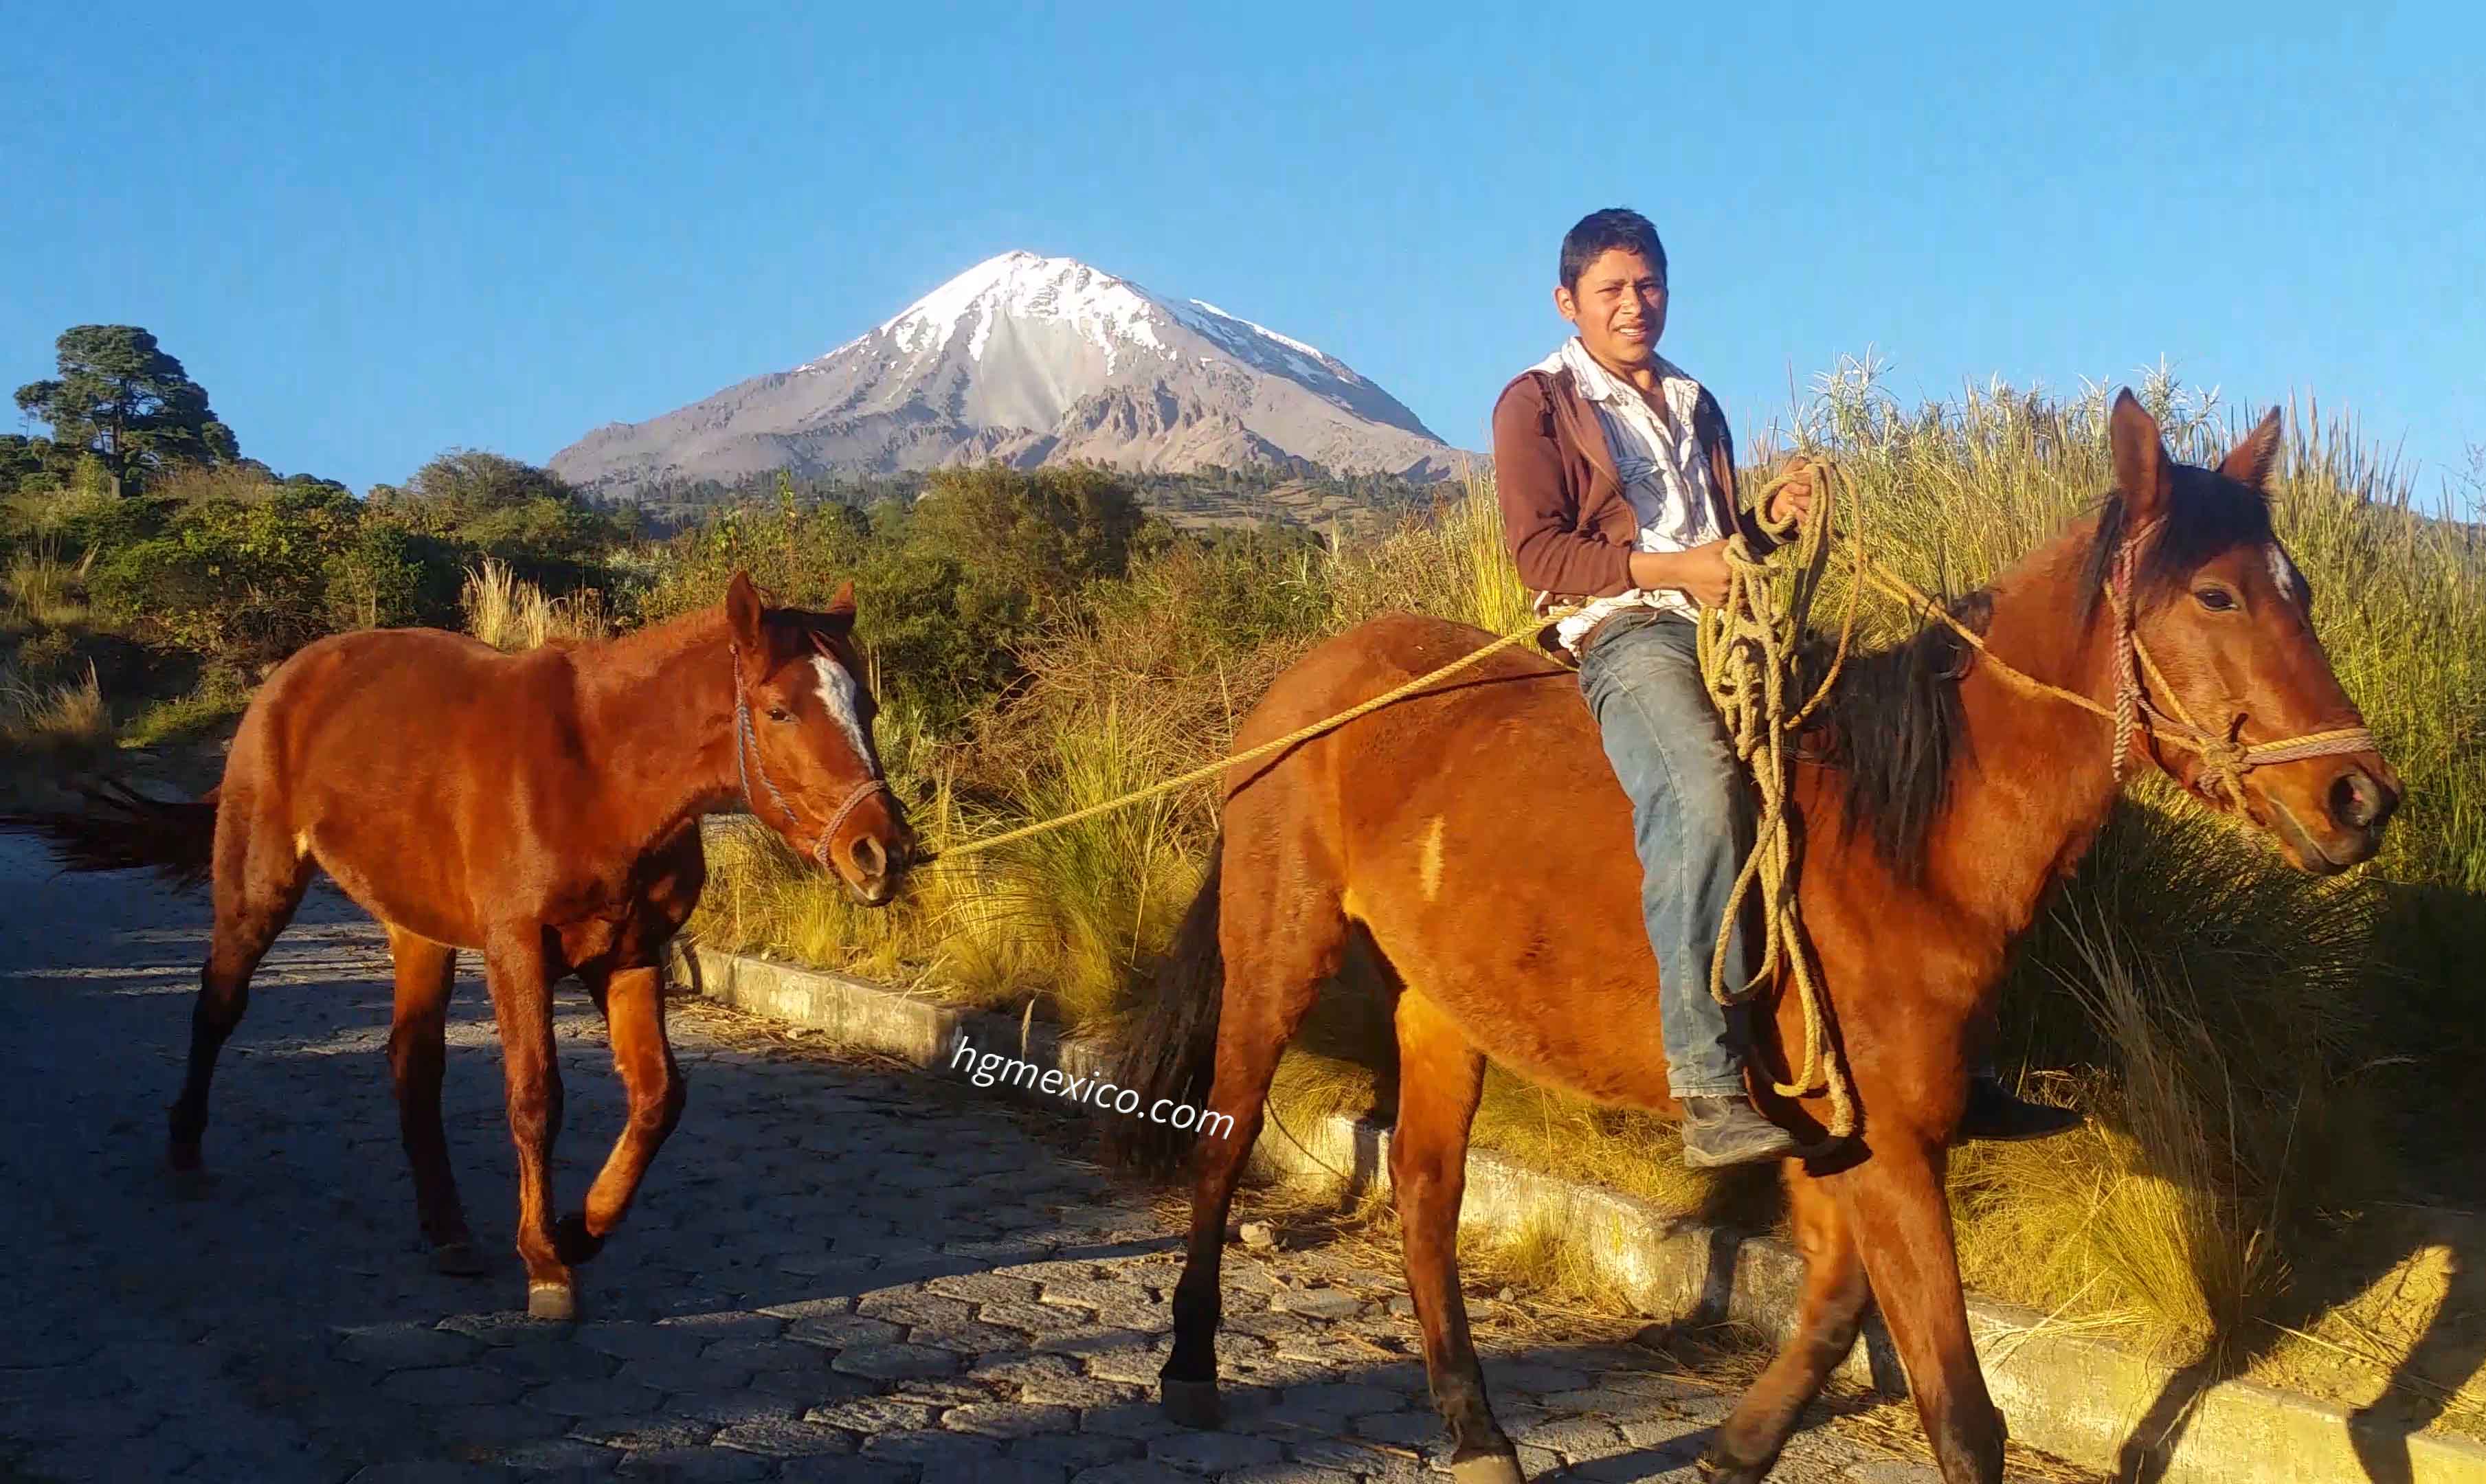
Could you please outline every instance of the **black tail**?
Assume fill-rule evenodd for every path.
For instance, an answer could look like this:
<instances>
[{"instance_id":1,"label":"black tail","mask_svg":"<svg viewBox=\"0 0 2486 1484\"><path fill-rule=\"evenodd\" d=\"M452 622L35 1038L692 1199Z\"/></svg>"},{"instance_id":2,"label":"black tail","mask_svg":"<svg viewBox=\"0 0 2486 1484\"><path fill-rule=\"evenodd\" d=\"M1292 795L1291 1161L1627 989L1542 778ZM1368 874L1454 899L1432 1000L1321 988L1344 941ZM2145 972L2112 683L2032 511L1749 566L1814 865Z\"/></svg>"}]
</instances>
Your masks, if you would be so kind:
<instances>
[{"instance_id":1,"label":"black tail","mask_svg":"<svg viewBox=\"0 0 2486 1484\"><path fill-rule=\"evenodd\" d=\"M117 783L107 783L80 788L91 808L79 812L50 811L0 814L0 831L33 834L44 838L66 870L96 871L147 868L180 889L203 887L211 879L217 801L215 789L200 800L168 803L148 799Z\"/></svg>"},{"instance_id":2,"label":"black tail","mask_svg":"<svg viewBox=\"0 0 2486 1484\"><path fill-rule=\"evenodd\" d=\"M1181 924L1146 1003L1120 1025L1113 1080L1119 1086L1137 1090L1146 1108L1165 1098L1179 1106L1204 1106L1212 1085L1223 984L1223 966L1219 936L1223 837L1213 846L1208 873ZM1106 1152L1114 1164L1166 1178L1178 1171L1198 1136L1142 1116L1107 1119Z\"/></svg>"}]
</instances>

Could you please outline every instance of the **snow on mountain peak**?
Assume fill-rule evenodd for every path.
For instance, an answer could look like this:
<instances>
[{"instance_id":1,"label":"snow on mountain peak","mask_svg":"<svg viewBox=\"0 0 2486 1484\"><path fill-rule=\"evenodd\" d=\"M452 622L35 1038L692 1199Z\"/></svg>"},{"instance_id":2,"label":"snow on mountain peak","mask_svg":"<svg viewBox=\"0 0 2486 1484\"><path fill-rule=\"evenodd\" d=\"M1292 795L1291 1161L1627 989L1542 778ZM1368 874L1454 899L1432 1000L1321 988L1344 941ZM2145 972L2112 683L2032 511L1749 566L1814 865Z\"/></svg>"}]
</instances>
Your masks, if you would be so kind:
<instances>
[{"instance_id":1,"label":"snow on mountain peak","mask_svg":"<svg viewBox=\"0 0 2486 1484\"><path fill-rule=\"evenodd\" d=\"M968 359L981 363L998 320L1062 321L1104 352L1109 373L1136 352L1171 362L1179 354L1162 332L1176 327L1189 330L1254 366L1315 381L1331 379L1363 386L1363 377L1316 347L1198 299L1175 301L1159 298L1139 286L1074 260L1017 250L991 258L954 276L875 329L905 355L937 352L966 328Z\"/></svg>"},{"instance_id":2,"label":"snow on mountain peak","mask_svg":"<svg viewBox=\"0 0 2486 1484\"><path fill-rule=\"evenodd\" d=\"M1330 377L1360 385L1364 380L1343 364L1319 349L1196 298L1174 312L1183 323L1255 364L1281 369L1298 376Z\"/></svg>"},{"instance_id":3,"label":"snow on mountain peak","mask_svg":"<svg viewBox=\"0 0 2486 1484\"><path fill-rule=\"evenodd\" d=\"M1200 300L1164 297L1075 260L1013 250L970 266L874 328L804 366L755 377L643 424L608 426L556 455L556 469L585 485L619 488L708 479L730 481L783 468L896 471L998 458L1023 467L1088 459L1150 470L1271 465L1436 478L1449 471L1451 453L1403 403L1325 352Z\"/></svg>"},{"instance_id":4,"label":"snow on mountain peak","mask_svg":"<svg viewBox=\"0 0 2486 1484\"><path fill-rule=\"evenodd\" d=\"M1140 288L1073 260L1012 250L961 272L877 328L907 354L947 344L963 325L969 326L969 359L981 362L997 319L1062 320L1106 352L1109 370L1134 345L1168 359L1174 354L1155 329L1169 317L1164 307Z\"/></svg>"}]
</instances>

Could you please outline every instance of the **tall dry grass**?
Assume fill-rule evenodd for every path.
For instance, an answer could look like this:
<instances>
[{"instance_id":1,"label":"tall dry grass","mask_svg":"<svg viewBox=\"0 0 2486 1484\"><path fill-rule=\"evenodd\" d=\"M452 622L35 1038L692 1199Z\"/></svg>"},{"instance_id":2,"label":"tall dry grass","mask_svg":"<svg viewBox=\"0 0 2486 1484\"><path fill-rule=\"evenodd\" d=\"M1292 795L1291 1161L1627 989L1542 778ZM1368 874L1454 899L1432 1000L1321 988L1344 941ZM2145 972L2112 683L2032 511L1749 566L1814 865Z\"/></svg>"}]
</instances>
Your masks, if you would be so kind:
<instances>
[{"instance_id":1,"label":"tall dry grass","mask_svg":"<svg viewBox=\"0 0 2486 1484\"><path fill-rule=\"evenodd\" d=\"M1971 1145L1957 1151L1952 1188L1964 1273L1976 1287L2046 1305L2058 1320L2135 1334L2188 1360L2216 1335L2233 1333L2281 1278L2277 1229L2286 1168L2255 1157L2250 1086L2180 966L2146 957L2125 930L2074 905L2056 914L2070 958L2043 966L2110 1051L2110 1063L2086 1068L2070 1089L2095 1119L2078 1135L2037 1145ZM2288 1110L2291 1126L2304 1118L2300 1107Z\"/></svg>"},{"instance_id":2,"label":"tall dry grass","mask_svg":"<svg viewBox=\"0 0 2486 1484\"><path fill-rule=\"evenodd\" d=\"M72 563L62 558L57 537L39 537L32 545L12 554L5 575L0 575L0 591L5 593L7 618L39 627L63 628L86 621L89 613L84 585L93 561L93 552Z\"/></svg>"},{"instance_id":3,"label":"tall dry grass","mask_svg":"<svg viewBox=\"0 0 2486 1484\"><path fill-rule=\"evenodd\" d=\"M517 576L510 564L489 557L468 571L459 603L469 634L504 651L522 651L552 642L591 641L611 636L615 626L598 590L586 589L557 597L546 594L538 585Z\"/></svg>"},{"instance_id":4,"label":"tall dry grass","mask_svg":"<svg viewBox=\"0 0 2486 1484\"><path fill-rule=\"evenodd\" d=\"M2475 530L2428 511L2355 431L2295 408L2272 500L2276 527L2315 588L2317 627L2335 669L2410 786L2383 857L2348 877L2322 882L2291 870L2267 845L2163 786L2139 788L2021 950L2003 993L2005 1069L2095 1115L2089 1132L2038 1146L1963 1149L1953 1189L1965 1268L1973 1284L2072 1324L2120 1333L2182 1359L2230 1347L2269 1361L2268 1333L2339 1253L2336 1214L2377 1197L2431 1199L2420 1129L2462 1097L2460 1067L2486 1054L2476 965L2486 946L2486 547ZM1332 549L1178 551L1141 569L1027 654L1033 676L938 773L935 843L1054 814L1214 757L1270 678L1324 636L1390 608L1432 612L1500 633L1523 618L1528 597L1507 566L1489 479L1476 479L1427 517ZM918 906L866 919L792 869L760 891L721 870L700 929L739 912L736 939L870 970L877 963L984 1003L1040 1002L1070 1023L1102 1019L1146 972L1215 834L1211 801L1197 793L927 878ZM2112 481L2101 392L2064 402L1995 386L1911 410L1881 394L1875 367L1850 362L1791 421L1797 442L1830 452L1851 479L1864 540L1921 587L1956 594L1984 582L2095 501ZM1695 1180L1679 1168L1669 1130L1495 1074L1478 1120L1478 1142L1685 1209L1749 1208L1754 1182ZM1286 1119L1387 1101L1387 1022L1356 1008L1352 983L1282 1073L1276 1102ZM2179 458L2207 462L2233 435L2224 408L2160 373L2141 387ZM1867 635L1887 643L1906 631L1906 616L1868 600Z\"/></svg>"},{"instance_id":5,"label":"tall dry grass","mask_svg":"<svg viewBox=\"0 0 2486 1484\"><path fill-rule=\"evenodd\" d=\"M1506 552L1499 505L1490 474L1474 471L1425 515L1400 521L1375 540L1334 551L1326 575L1334 624L1340 627L1390 611L1419 612L1468 623L1500 635L1530 618L1533 594L1519 579Z\"/></svg>"},{"instance_id":6,"label":"tall dry grass","mask_svg":"<svg viewBox=\"0 0 2486 1484\"><path fill-rule=\"evenodd\" d=\"M0 662L0 792L14 793L21 786L40 783L108 755L114 746L113 721L94 666L89 663L79 680L46 684L28 676L13 662Z\"/></svg>"},{"instance_id":7,"label":"tall dry grass","mask_svg":"<svg viewBox=\"0 0 2486 1484\"><path fill-rule=\"evenodd\" d=\"M107 488L74 484L36 489L24 489L0 497L0 527L41 539L56 541L68 534L76 520L108 510L117 501Z\"/></svg>"}]
</instances>

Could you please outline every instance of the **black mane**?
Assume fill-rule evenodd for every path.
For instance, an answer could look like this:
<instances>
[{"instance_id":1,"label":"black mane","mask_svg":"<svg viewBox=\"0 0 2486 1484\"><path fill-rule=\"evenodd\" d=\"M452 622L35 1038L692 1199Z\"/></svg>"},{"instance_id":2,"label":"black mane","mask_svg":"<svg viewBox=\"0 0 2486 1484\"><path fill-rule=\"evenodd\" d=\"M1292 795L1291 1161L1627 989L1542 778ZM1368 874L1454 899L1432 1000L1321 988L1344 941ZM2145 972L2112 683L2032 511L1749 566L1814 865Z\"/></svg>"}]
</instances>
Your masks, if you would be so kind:
<instances>
[{"instance_id":1,"label":"black mane","mask_svg":"<svg viewBox=\"0 0 2486 1484\"><path fill-rule=\"evenodd\" d=\"M1878 855L1910 886L1922 881L1925 841L1949 798L1954 766L1966 752L1965 718L1958 686L1975 651L1953 629L1930 619L1916 635L1891 647L1860 654L1851 651L1831 697L1804 736L1804 753L1838 771L1848 835L1867 829ZM1835 652L1835 641L1814 637L1798 653L1796 696L1810 696ZM1990 617L1991 596L1980 590L1947 605L1954 618L1981 635Z\"/></svg>"}]
</instances>

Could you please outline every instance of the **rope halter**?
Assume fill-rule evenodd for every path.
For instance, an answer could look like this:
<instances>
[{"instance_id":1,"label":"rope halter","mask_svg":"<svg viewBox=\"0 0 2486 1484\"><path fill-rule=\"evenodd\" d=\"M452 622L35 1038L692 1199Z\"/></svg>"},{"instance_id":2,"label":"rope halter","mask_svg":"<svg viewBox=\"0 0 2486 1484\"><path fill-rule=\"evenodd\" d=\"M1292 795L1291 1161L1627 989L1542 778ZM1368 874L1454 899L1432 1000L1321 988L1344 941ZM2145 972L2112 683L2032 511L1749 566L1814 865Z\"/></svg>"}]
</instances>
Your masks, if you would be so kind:
<instances>
[{"instance_id":1,"label":"rope halter","mask_svg":"<svg viewBox=\"0 0 2486 1484\"><path fill-rule=\"evenodd\" d=\"M2138 635L2131 590L2141 541L2163 522L2163 516L2126 533L2118 547L2108 591L2117 630L2114 777L2120 785L2136 727L2154 744L2170 744L2195 754L2200 762L2192 786L2206 797L2244 807L2243 777L2255 767L2380 750L2368 729L2362 726L2334 728L2251 745L2240 740L2247 713L2235 711L2223 732L2198 725ZM2166 697L2167 710L2152 701L2151 689Z\"/></svg>"},{"instance_id":2,"label":"rope halter","mask_svg":"<svg viewBox=\"0 0 2486 1484\"><path fill-rule=\"evenodd\" d=\"M789 837L800 838L802 818L768 774L759 749L747 696L741 681L738 644L729 642L735 718L735 754L738 784L746 807L756 817L760 813L752 795L751 781L755 773L770 800L787 821ZM863 801L876 794L892 794L887 783L867 756L864 763L870 774L844 795L820 831L811 855L822 869L833 869L828 851L838 831Z\"/></svg>"}]
</instances>

